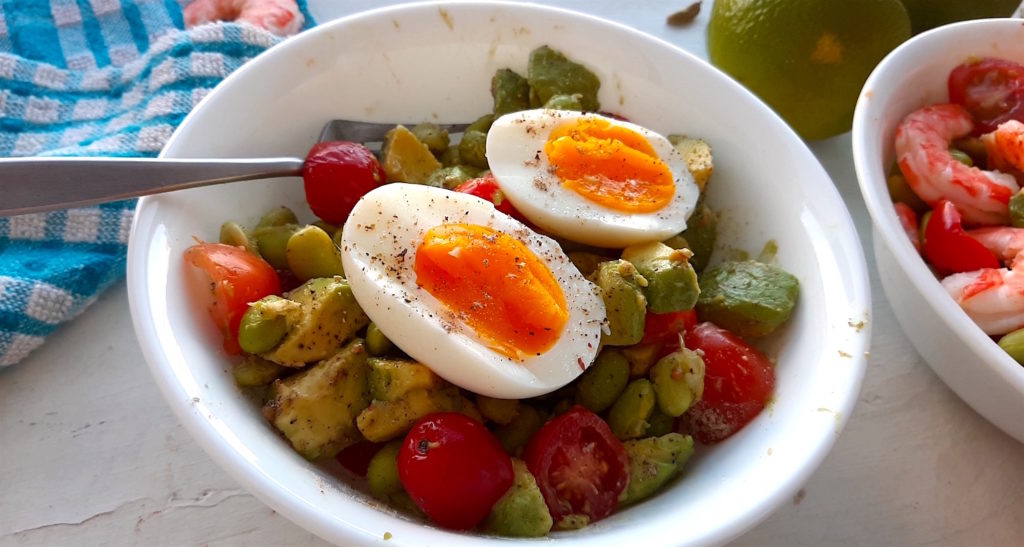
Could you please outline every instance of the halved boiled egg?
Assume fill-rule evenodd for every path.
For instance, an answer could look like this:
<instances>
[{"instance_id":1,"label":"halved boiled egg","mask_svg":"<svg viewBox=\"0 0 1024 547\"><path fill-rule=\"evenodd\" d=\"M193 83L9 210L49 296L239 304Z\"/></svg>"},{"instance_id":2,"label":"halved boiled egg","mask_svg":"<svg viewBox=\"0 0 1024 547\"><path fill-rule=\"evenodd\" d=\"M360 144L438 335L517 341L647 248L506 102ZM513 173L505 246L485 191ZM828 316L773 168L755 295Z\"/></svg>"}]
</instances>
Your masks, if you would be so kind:
<instances>
[{"instance_id":1,"label":"halved boiled egg","mask_svg":"<svg viewBox=\"0 0 1024 547\"><path fill-rule=\"evenodd\" d=\"M494 122L487 135L486 154L490 168L505 197L532 223L551 234L594 246L620 248L633 244L665 239L682 232L699 196L699 190L682 156L665 137L638 125L600 115L558 110L528 110L505 115Z\"/></svg>"},{"instance_id":2,"label":"halved boiled egg","mask_svg":"<svg viewBox=\"0 0 1024 547\"><path fill-rule=\"evenodd\" d=\"M342 247L343 266L356 300L379 329L402 350L450 382L479 394L500 398L525 398L550 392L574 380L593 360L597 352L606 311L595 286L583 277L555 242L495 209L493 204L477 197L421 185L394 183L370 191L355 205L343 228Z\"/></svg>"}]
</instances>

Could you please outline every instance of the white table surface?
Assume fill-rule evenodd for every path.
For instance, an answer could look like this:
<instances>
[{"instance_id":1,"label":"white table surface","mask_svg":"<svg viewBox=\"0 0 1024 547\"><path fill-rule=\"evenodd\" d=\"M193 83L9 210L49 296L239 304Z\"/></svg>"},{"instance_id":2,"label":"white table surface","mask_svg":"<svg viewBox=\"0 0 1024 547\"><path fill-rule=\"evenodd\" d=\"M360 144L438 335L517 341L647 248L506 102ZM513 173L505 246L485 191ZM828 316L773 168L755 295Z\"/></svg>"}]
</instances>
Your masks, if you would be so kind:
<instances>
[{"instance_id":1,"label":"white table surface","mask_svg":"<svg viewBox=\"0 0 1024 547\"><path fill-rule=\"evenodd\" d=\"M207 457L174 417L155 386L132 332L124 283L119 283L22 363L0 371L0 545L324 545L321 540L283 518L241 488ZM739 545L1024 545L1024 446L996 429L963 403L929 370L901 331L879 285L870 244L870 220L857 187L848 134L810 145L844 196L866 250L872 285L874 321L870 362L858 405L836 446L799 494L738 541ZM557 4L618 20L654 34L706 58L704 34L710 2L692 26L676 30L663 24L668 13L687 6L689 1L565 0ZM392 2L311 0L314 13L319 21Z\"/></svg>"}]
</instances>

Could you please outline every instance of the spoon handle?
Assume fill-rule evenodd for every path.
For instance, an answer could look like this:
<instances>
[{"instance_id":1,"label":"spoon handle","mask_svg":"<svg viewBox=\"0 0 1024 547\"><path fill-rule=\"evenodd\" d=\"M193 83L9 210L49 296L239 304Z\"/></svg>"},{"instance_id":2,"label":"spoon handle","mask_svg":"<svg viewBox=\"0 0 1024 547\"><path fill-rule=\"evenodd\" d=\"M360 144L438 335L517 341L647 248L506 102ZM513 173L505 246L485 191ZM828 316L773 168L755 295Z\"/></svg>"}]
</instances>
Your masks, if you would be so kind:
<instances>
[{"instance_id":1,"label":"spoon handle","mask_svg":"<svg viewBox=\"0 0 1024 547\"><path fill-rule=\"evenodd\" d=\"M242 159L162 159L158 158L59 157L55 158L0 158L0 217L80 206L208 185L237 181L301 175L303 159L286 157Z\"/></svg>"}]
</instances>

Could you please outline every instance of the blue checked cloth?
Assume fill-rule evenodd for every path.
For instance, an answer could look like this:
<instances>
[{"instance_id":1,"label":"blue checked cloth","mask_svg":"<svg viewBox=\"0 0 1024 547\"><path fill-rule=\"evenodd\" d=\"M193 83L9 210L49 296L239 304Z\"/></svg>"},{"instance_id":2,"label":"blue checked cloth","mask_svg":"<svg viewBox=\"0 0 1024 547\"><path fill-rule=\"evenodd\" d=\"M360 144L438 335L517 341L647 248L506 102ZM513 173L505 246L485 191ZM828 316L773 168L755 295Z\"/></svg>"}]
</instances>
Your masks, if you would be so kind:
<instances>
[{"instance_id":1,"label":"blue checked cloth","mask_svg":"<svg viewBox=\"0 0 1024 547\"><path fill-rule=\"evenodd\" d=\"M0 156L155 156L188 111L231 71L281 39L249 25L217 23L184 30L182 9L190 0L0 0ZM19 362L61 324L73 318L124 273L126 247L135 201L125 201L98 206L0 219L0 367ZM314 24L303 0L298 1L307 28Z\"/></svg>"}]
</instances>

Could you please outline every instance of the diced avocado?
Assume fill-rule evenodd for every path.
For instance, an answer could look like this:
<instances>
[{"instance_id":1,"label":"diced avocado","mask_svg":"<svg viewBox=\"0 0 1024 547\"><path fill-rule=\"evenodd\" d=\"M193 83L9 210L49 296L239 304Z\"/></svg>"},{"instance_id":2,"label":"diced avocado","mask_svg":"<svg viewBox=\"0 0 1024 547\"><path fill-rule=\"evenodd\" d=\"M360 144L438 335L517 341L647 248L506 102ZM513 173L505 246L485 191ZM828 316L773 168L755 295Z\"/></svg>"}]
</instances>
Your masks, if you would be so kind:
<instances>
[{"instance_id":1,"label":"diced avocado","mask_svg":"<svg viewBox=\"0 0 1024 547\"><path fill-rule=\"evenodd\" d=\"M374 495L384 498L404 491L398 471L397 457L403 443L402 438L390 442L380 448L371 459L367 468L366 478L371 491Z\"/></svg>"},{"instance_id":2,"label":"diced avocado","mask_svg":"<svg viewBox=\"0 0 1024 547\"><path fill-rule=\"evenodd\" d=\"M273 295L269 295L257 301L250 304L240 321L238 336L239 346L246 352L252 354L267 352L275 348L287 334L291 325L299 321L302 314L302 306L296 302Z\"/></svg>"},{"instance_id":3,"label":"diced avocado","mask_svg":"<svg viewBox=\"0 0 1024 547\"><path fill-rule=\"evenodd\" d=\"M375 400L384 401L394 401L401 398L411 391L418 389L429 389L443 385L444 381L428 367L417 362L405 359L391 359L372 357L368 360L369 368L369 386L371 395Z\"/></svg>"},{"instance_id":4,"label":"diced avocado","mask_svg":"<svg viewBox=\"0 0 1024 547\"><path fill-rule=\"evenodd\" d=\"M516 415L510 423L496 427L494 433L505 450L511 455L517 455L532 436L543 424L543 417L536 408L528 404L520 404Z\"/></svg>"},{"instance_id":5,"label":"diced avocado","mask_svg":"<svg viewBox=\"0 0 1024 547\"><path fill-rule=\"evenodd\" d=\"M244 359L235 365L232 370L236 383L242 387L256 387L268 385L277 379L296 369L285 367L264 359L256 355L246 355Z\"/></svg>"},{"instance_id":6,"label":"diced avocado","mask_svg":"<svg viewBox=\"0 0 1024 547\"><path fill-rule=\"evenodd\" d=\"M572 95L560 94L552 96L543 106L542 108L556 110L583 111L582 101L582 95L577 93Z\"/></svg>"},{"instance_id":7,"label":"diced avocado","mask_svg":"<svg viewBox=\"0 0 1024 547\"><path fill-rule=\"evenodd\" d=\"M498 535L509 537L541 537L547 535L553 524L553 519L535 479L523 461L517 458L512 458L514 480L511 487L495 504L482 524L482 530Z\"/></svg>"},{"instance_id":8,"label":"diced avocado","mask_svg":"<svg viewBox=\"0 0 1024 547\"><path fill-rule=\"evenodd\" d=\"M693 438L672 432L661 436L627 441L623 442L629 461L629 482L619 501L620 506L631 504L650 496L679 473L694 451Z\"/></svg>"},{"instance_id":9,"label":"diced avocado","mask_svg":"<svg viewBox=\"0 0 1024 547\"><path fill-rule=\"evenodd\" d=\"M591 279L599 288L605 305L609 331L602 338L602 344L616 346L636 344L642 339L645 321L647 301L640 287L647 282L627 260L614 260L601 263Z\"/></svg>"},{"instance_id":10,"label":"diced avocado","mask_svg":"<svg viewBox=\"0 0 1024 547\"><path fill-rule=\"evenodd\" d=\"M697 314L703 320L712 322L745 338L757 338L771 333L788 319L798 298L799 284L797 278L779 267L751 260L745 261L725 262L708 269L701 275L700 284L702 291L697 304Z\"/></svg>"},{"instance_id":11,"label":"diced avocado","mask_svg":"<svg viewBox=\"0 0 1024 547\"><path fill-rule=\"evenodd\" d=\"M351 342L332 357L290 377L273 382L271 397L264 407L264 414L272 424L284 434L298 453L311 460L334 456L337 452L361 438L355 423L355 417L371 403L366 381L367 371L367 356L362 340L357 340Z\"/></svg>"},{"instance_id":12,"label":"diced avocado","mask_svg":"<svg viewBox=\"0 0 1024 547\"><path fill-rule=\"evenodd\" d=\"M411 129L412 134L421 142L426 145L431 152L435 157L440 155L449 147L450 138L447 130L442 128L434 123L427 122L418 124Z\"/></svg>"},{"instance_id":13,"label":"diced avocado","mask_svg":"<svg viewBox=\"0 0 1024 547\"><path fill-rule=\"evenodd\" d=\"M718 215L709 207L700 201L696 208L687 221L687 228L680 234L689 245L689 249L693 254L689 261L695 271L700 272L706 268L714 249L717 236Z\"/></svg>"},{"instance_id":14,"label":"diced avocado","mask_svg":"<svg viewBox=\"0 0 1024 547\"><path fill-rule=\"evenodd\" d=\"M487 133L494 120L494 115L488 114L477 119L467 127L458 146L458 162L480 169L488 169L489 167L486 156L486 147Z\"/></svg>"},{"instance_id":15,"label":"diced avocado","mask_svg":"<svg viewBox=\"0 0 1024 547\"><path fill-rule=\"evenodd\" d=\"M570 95L579 94L583 111L594 112L599 110L598 93L600 82L597 76L581 64L569 60L561 53L546 46L541 46L531 52L528 63L527 78L530 88L530 106L538 107L543 105L556 95Z\"/></svg>"},{"instance_id":16,"label":"diced avocado","mask_svg":"<svg viewBox=\"0 0 1024 547\"><path fill-rule=\"evenodd\" d=\"M627 247L622 251L622 259L630 262L647 281L647 285L642 289L647 300L649 311L656 313L664 313L684 311L692 309L697 300L700 289L697 282L697 274L689 263L691 253L684 249L674 249L660 242L656 241Z\"/></svg>"},{"instance_id":17,"label":"diced avocado","mask_svg":"<svg viewBox=\"0 0 1024 547\"><path fill-rule=\"evenodd\" d=\"M402 125L398 125L387 133L382 149L382 159L381 164L387 176L387 182L404 182L422 184L426 183L430 174L441 167L440 163L434 156L427 145L422 142L408 129Z\"/></svg>"},{"instance_id":18,"label":"diced avocado","mask_svg":"<svg viewBox=\"0 0 1024 547\"><path fill-rule=\"evenodd\" d=\"M489 397L477 394L475 398L477 407L484 418L501 425L507 424L512 422L518 414L519 400L515 399L501 399Z\"/></svg>"},{"instance_id":19,"label":"diced avocado","mask_svg":"<svg viewBox=\"0 0 1024 547\"><path fill-rule=\"evenodd\" d=\"M481 172L479 169L468 165L454 165L456 166L443 167L433 172L428 178L425 184L432 186L453 190L465 182L479 176Z\"/></svg>"},{"instance_id":20,"label":"diced avocado","mask_svg":"<svg viewBox=\"0 0 1024 547\"><path fill-rule=\"evenodd\" d=\"M656 406L656 396L650 381L644 378L631 381L612 406L609 412L607 422L613 433L621 440L637 438L645 435L649 426L648 420Z\"/></svg>"},{"instance_id":21,"label":"diced avocado","mask_svg":"<svg viewBox=\"0 0 1024 547\"><path fill-rule=\"evenodd\" d=\"M704 387L705 365L703 359L698 353L686 348L681 348L658 360L651 370L650 375L656 396L659 410L670 417L677 417L681 415L694 403L702 397Z\"/></svg>"},{"instance_id":22,"label":"diced avocado","mask_svg":"<svg viewBox=\"0 0 1024 547\"><path fill-rule=\"evenodd\" d=\"M592 411L598 413L602 412L613 404L625 388L629 380L629 362L621 352L613 348L605 348L600 352L595 361L581 376L577 382L576 401L583 406Z\"/></svg>"},{"instance_id":23,"label":"diced avocado","mask_svg":"<svg viewBox=\"0 0 1024 547\"><path fill-rule=\"evenodd\" d=\"M530 89L526 78L507 68L503 68L496 71L491 80L491 94L493 98L493 112L495 117L499 117L505 114L530 109Z\"/></svg>"},{"instance_id":24,"label":"diced avocado","mask_svg":"<svg viewBox=\"0 0 1024 547\"><path fill-rule=\"evenodd\" d=\"M713 159L711 146L704 140L683 135L667 135L668 139L684 158L690 172L702 192L713 172Z\"/></svg>"},{"instance_id":25,"label":"diced avocado","mask_svg":"<svg viewBox=\"0 0 1024 547\"><path fill-rule=\"evenodd\" d=\"M405 434L417 420L429 414L440 412L460 412L479 420L479 414L475 407L471 409L467 408L468 401L463 398L458 388L450 384L430 389L415 389L392 401L375 400L357 416L356 423L359 430L366 439L375 442L385 442Z\"/></svg>"},{"instance_id":26,"label":"diced avocado","mask_svg":"<svg viewBox=\"0 0 1024 547\"><path fill-rule=\"evenodd\" d=\"M589 277L597 270L600 263L608 260L607 257L584 251L572 251L567 253L568 257L584 277Z\"/></svg>"},{"instance_id":27,"label":"diced avocado","mask_svg":"<svg viewBox=\"0 0 1024 547\"><path fill-rule=\"evenodd\" d=\"M306 363L321 360L335 353L358 331L369 323L369 319L358 305L347 282L342 277L312 279L287 294L288 299L301 305L301 314L295 322L290 322L288 335L272 350L262 356L281 365L300 366Z\"/></svg>"},{"instance_id":28,"label":"diced avocado","mask_svg":"<svg viewBox=\"0 0 1024 547\"><path fill-rule=\"evenodd\" d=\"M627 347L621 349L629 364L630 377L635 378L647 376L648 372L657 360L658 353L662 348L661 344L657 343L642 343Z\"/></svg>"},{"instance_id":29,"label":"diced avocado","mask_svg":"<svg viewBox=\"0 0 1024 547\"><path fill-rule=\"evenodd\" d=\"M384 335L375 324L371 322L367 327L365 339L368 352L373 356L381 356L386 354L394 348L393 342Z\"/></svg>"}]
</instances>

